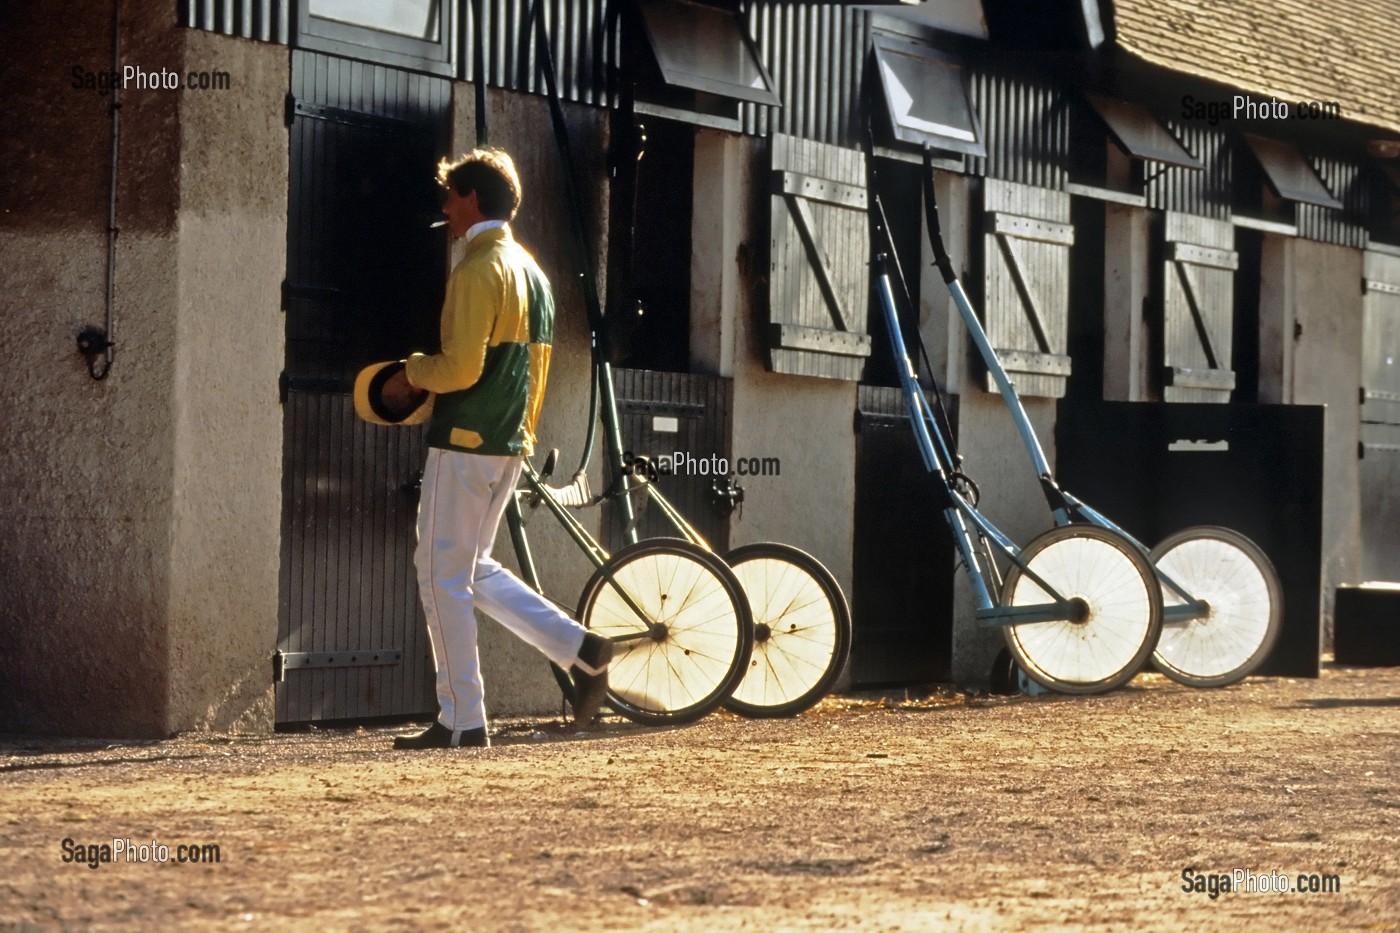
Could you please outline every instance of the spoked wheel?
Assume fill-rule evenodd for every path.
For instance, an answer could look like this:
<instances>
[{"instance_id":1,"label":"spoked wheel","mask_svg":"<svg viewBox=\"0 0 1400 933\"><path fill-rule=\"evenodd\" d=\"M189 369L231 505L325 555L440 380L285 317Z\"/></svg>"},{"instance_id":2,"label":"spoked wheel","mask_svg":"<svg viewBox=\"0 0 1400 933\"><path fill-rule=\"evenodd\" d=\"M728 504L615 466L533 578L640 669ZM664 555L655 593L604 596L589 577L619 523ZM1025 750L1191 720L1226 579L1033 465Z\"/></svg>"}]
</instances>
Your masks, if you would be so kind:
<instances>
[{"instance_id":1,"label":"spoked wheel","mask_svg":"<svg viewBox=\"0 0 1400 933\"><path fill-rule=\"evenodd\" d=\"M849 654L851 631L850 611L838 583L822 563L805 552L785 544L763 543L739 547L724 556L742 585L753 614L756 636L747 672L724 706L747 717L777 717L794 715L809 708L825 696L840 673Z\"/></svg>"},{"instance_id":2,"label":"spoked wheel","mask_svg":"<svg viewBox=\"0 0 1400 933\"><path fill-rule=\"evenodd\" d=\"M613 640L615 652L609 671L609 704L625 717L650 726L693 722L720 705L742 677L752 650L754 634L752 617L741 586L728 566L713 554L682 540L650 539L623 548L590 578L580 599L578 619L591 630Z\"/></svg>"},{"instance_id":3,"label":"spoked wheel","mask_svg":"<svg viewBox=\"0 0 1400 933\"><path fill-rule=\"evenodd\" d=\"M1181 623L1165 623L1153 659L1154 665L1170 678L1186 685L1201 687L1225 686L1244 678L1262 663L1277 641L1282 613L1282 589L1277 573L1263 551L1245 536L1224 527L1202 526L1183 529L1165 539L1150 554L1155 566L1196 599L1206 603L1206 616ZM1168 606L1185 602L1177 593L1163 585L1163 599Z\"/></svg>"},{"instance_id":4,"label":"spoked wheel","mask_svg":"<svg viewBox=\"0 0 1400 933\"><path fill-rule=\"evenodd\" d=\"M1085 694L1102 692L1121 686L1136 674L1154 648L1162 626L1162 598L1157 578L1145 555L1121 534L1091 525L1068 525L1054 528L1031 541L1020 554L1028 567L1075 607L1074 617L1064 621L1032 622L1006 627L1007 647L1028 676L1049 689L1062 693ZM1006 576L1003 605L1032 605L1053 601L1039 584L1014 564Z\"/></svg>"}]
</instances>

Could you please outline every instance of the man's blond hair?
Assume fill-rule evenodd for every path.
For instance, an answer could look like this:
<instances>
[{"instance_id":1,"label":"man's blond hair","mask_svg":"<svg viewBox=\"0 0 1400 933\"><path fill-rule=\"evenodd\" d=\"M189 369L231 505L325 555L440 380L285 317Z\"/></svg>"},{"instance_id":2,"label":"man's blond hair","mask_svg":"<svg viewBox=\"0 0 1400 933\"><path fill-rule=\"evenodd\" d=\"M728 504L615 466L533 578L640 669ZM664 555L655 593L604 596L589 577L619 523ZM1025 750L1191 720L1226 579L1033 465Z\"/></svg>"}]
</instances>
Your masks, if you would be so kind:
<instances>
[{"instance_id":1,"label":"man's blond hair","mask_svg":"<svg viewBox=\"0 0 1400 933\"><path fill-rule=\"evenodd\" d=\"M504 150L496 148L476 148L453 161L445 159L438 163L437 180L444 188L450 188L463 196L474 190L477 194L477 202L483 214L490 219L513 220L521 200L521 184L512 159Z\"/></svg>"}]
</instances>

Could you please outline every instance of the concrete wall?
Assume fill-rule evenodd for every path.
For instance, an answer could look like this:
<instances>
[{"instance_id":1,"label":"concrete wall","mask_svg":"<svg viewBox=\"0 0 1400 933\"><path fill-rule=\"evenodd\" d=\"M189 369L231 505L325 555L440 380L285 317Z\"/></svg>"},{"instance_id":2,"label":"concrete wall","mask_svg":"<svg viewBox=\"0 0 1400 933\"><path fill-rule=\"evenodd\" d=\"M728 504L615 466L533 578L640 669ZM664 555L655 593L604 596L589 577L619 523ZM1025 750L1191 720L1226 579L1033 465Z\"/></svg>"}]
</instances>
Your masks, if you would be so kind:
<instances>
[{"instance_id":1,"label":"concrete wall","mask_svg":"<svg viewBox=\"0 0 1400 933\"><path fill-rule=\"evenodd\" d=\"M182 29L185 57L190 68L227 71L235 84L230 90L180 94L179 208L176 226L178 290L176 298L170 429L175 433L170 554L171 586L169 612L170 729L270 728L273 721L272 655L277 637L281 518L282 414L276 387L282 367L285 319L280 307L286 252L288 137L280 109L290 81L285 48Z\"/></svg>"},{"instance_id":2,"label":"concrete wall","mask_svg":"<svg viewBox=\"0 0 1400 933\"><path fill-rule=\"evenodd\" d=\"M111 12L98 6L83 17L55 4L9 8L4 25L10 52L3 95L15 110L5 133L3 160L11 177L2 188L0 292L7 329L0 360L13 375L12 397L26 399L0 423L0 471L8 478L0 498L0 730L102 735L161 735L192 727L270 726L270 657L276 629L276 549L279 507L280 418L275 401L281 329L276 296L285 219L285 145L269 127L285 84L285 53L177 30L169 3L125 3L123 15L123 61L147 69L225 68L235 89L204 97L173 90L129 90L122 97L115 281L115 361L105 381L91 380L74 345L79 330L104 320L111 97L73 87L72 67L94 72L111 70Z\"/></svg>"},{"instance_id":3,"label":"concrete wall","mask_svg":"<svg viewBox=\"0 0 1400 933\"><path fill-rule=\"evenodd\" d=\"M1030 459L1000 394L987 391L986 372L942 277L932 267L932 250L925 231L923 245L925 273L921 280L921 329L933 367L946 373L948 391L957 395L958 450L964 457L962 469L977 483L982 495L980 510L1020 546L1054 525ZM994 658L1006 643L999 630L983 628L975 619L977 605L965 572L959 568L955 573L951 675L955 683L982 684L988 680ZM972 294L975 311L978 289L974 277L982 273L968 261L970 237L981 234L972 225L972 200L976 195L968 178L939 173L936 182L942 233L960 283ZM1055 399L1022 398L1048 462L1054 464Z\"/></svg>"},{"instance_id":4,"label":"concrete wall","mask_svg":"<svg viewBox=\"0 0 1400 933\"><path fill-rule=\"evenodd\" d=\"M766 541L786 543L811 553L829 569L850 599L854 528L855 444L852 422L856 404L855 383L772 373L766 369L766 244L760 239L768 225L769 189L763 140L710 130L697 131L695 196L693 203L691 341L693 370L733 378L732 456L779 459L780 475L742 477L745 496L742 512L731 517L730 547Z\"/></svg>"},{"instance_id":5,"label":"concrete wall","mask_svg":"<svg viewBox=\"0 0 1400 933\"><path fill-rule=\"evenodd\" d=\"M1363 254L1357 250L1299 239L1295 244L1292 284L1296 325L1291 366L1293 404L1326 404L1323 510L1322 572L1324 644L1330 643L1335 587L1339 584L1361 582L1359 463L1358 459L1360 366L1362 342L1362 301L1358 287L1362 274Z\"/></svg>"}]
</instances>

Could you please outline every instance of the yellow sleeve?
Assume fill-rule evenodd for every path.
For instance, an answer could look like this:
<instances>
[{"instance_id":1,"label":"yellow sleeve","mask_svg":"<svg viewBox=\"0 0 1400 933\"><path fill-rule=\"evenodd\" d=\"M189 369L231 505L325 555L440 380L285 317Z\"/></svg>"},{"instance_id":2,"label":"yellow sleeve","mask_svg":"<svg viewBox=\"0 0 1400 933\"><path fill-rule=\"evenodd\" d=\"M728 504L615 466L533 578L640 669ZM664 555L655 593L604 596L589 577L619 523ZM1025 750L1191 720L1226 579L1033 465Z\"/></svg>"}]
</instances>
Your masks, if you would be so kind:
<instances>
[{"instance_id":1,"label":"yellow sleeve","mask_svg":"<svg viewBox=\"0 0 1400 933\"><path fill-rule=\"evenodd\" d=\"M462 263L450 276L441 318L441 352L433 355L415 353L406 362L406 376L413 386L440 394L469 388L481 378L492 332L503 304L504 284L493 263Z\"/></svg>"}]
</instances>

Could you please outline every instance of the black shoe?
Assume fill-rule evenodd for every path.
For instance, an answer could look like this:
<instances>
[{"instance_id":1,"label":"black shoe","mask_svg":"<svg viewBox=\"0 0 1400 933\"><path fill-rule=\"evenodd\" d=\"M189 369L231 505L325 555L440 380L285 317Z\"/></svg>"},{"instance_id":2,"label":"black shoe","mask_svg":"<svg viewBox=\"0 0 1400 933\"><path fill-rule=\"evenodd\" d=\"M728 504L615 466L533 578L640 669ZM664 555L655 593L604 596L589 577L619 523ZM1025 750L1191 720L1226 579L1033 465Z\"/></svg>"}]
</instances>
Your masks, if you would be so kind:
<instances>
[{"instance_id":1,"label":"black shoe","mask_svg":"<svg viewBox=\"0 0 1400 933\"><path fill-rule=\"evenodd\" d=\"M457 731L449 729L435 720L425 731L414 735L395 737L393 747L400 750L459 747L487 748L491 746L484 727Z\"/></svg>"},{"instance_id":2,"label":"black shoe","mask_svg":"<svg viewBox=\"0 0 1400 933\"><path fill-rule=\"evenodd\" d=\"M608 686L607 669L613 656L613 645L611 641L589 631L585 636L572 669L575 695L574 710L576 728L582 729L588 726L597 714L607 696Z\"/></svg>"}]
</instances>

